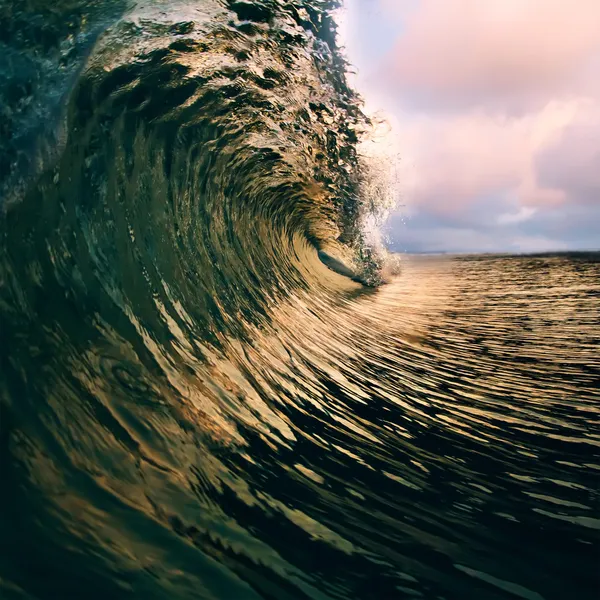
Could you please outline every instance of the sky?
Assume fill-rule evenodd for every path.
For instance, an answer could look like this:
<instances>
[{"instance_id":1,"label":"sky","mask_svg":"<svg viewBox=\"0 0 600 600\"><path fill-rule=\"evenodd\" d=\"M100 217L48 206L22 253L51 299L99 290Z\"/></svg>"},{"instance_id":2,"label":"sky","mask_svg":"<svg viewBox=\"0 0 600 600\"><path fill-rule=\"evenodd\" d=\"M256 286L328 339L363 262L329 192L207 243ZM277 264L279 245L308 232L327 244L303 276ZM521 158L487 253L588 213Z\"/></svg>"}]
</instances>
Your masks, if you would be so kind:
<instances>
[{"instance_id":1,"label":"sky","mask_svg":"<svg viewBox=\"0 0 600 600\"><path fill-rule=\"evenodd\" d=\"M384 227L392 250L414 252L532 252L556 250L600 249L600 0L347 0L339 19L341 40L355 72L351 80L363 97L367 114L384 116L389 125L385 137L387 164L392 165L399 204Z\"/></svg>"}]
</instances>

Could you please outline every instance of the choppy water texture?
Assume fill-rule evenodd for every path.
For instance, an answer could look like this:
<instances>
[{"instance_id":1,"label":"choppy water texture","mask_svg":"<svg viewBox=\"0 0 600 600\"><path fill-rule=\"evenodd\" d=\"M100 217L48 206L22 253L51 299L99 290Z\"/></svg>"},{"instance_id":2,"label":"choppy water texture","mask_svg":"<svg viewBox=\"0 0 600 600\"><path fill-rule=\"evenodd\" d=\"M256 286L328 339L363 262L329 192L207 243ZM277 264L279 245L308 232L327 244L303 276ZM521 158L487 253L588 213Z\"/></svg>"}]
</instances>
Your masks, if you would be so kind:
<instances>
[{"instance_id":1,"label":"choppy water texture","mask_svg":"<svg viewBox=\"0 0 600 600\"><path fill-rule=\"evenodd\" d=\"M291 599L592 599L598 590L600 443L600 254L405 258L400 275L381 287L366 287L325 267L342 258L357 280L375 285L378 265L361 238L361 164L354 145L367 124L355 94L346 87L326 2L151 2L134 8L118 2L29 2L0 3L1 93L0 187L3 194L0 267L0 594L1 598Z\"/></svg>"}]
</instances>

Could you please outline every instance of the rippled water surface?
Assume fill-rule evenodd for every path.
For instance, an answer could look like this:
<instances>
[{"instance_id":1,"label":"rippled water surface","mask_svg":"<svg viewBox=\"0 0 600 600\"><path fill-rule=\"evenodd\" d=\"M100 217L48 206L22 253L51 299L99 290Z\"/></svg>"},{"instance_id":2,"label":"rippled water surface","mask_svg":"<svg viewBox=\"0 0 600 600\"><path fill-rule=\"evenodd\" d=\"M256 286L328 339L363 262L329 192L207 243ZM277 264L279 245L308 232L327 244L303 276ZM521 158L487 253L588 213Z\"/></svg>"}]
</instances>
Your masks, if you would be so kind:
<instances>
[{"instance_id":1,"label":"rippled water surface","mask_svg":"<svg viewBox=\"0 0 600 600\"><path fill-rule=\"evenodd\" d=\"M27 358L20 356L8 385L16 414L10 431L11 465L5 465L3 540L11 540L12 552L2 571L3 580L40 597L111 592L119 597L244 598L592 598L597 587L598 483L600 435L598 417L600 256L407 258L401 277L377 291L361 291L338 276L308 292L294 294L248 329L245 341L229 340L221 351L198 357L200 342L172 324L171 354L132 328L119 334L97 314L88 322L95 339L75 340L51 357L30 345ZM139 343L156 355L152 368L142 364ZM22 406L45 397L35 416ZM59 327L45 334L47 344L61 336Z\"/></svg>"},{"instance_id":2,"label":"rippled water surface","mask_svg":"<svg viewBox=\"0 0 600 600\"><path fill-rule=\"evenodd\" d=\"M399 274L381 286L387 265L366 243L361 224L373 199L364 197L366 171L356 142L370 129L356 94L347 86L330 10L336 3L316 0L99 2L87 0L0 2L0 579L0 598L23 599L405 599L591 599L597 597L600 517L600 253L528 256L403 257Z\"/></svg>"}]
</instances>

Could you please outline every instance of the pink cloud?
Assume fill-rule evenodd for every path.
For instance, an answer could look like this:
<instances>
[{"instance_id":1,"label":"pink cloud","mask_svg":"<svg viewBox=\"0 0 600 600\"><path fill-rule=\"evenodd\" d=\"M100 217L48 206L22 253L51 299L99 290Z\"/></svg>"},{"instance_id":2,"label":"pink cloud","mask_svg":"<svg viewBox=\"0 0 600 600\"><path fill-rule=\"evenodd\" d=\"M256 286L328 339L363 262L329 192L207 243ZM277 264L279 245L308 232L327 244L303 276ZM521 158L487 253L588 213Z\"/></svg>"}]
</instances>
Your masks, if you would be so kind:
<instances>
[{"instance_id":1,"label":"pink cloud","mask_svg":"<svg viewBox=\"0 0 600 600\"><path fill-rule=\"evenodd\" d=\"M396 93L433 107L465 107L477 105L519 111L544 103L549 95L570 94L576 91L591 93L600 90L600 3L596 0L578 0L575 4L561 0L422 0L417 3L400 2L395 10L405 13L404 29L398 40L381 77L387 80L383 85Z\"/></svg>"},{"instance_id":2,"label":"pink cloud","mask_svg":"<svg viewBox=\"0 0 600 600\"><path fill-rule=\"evenodd\" d=\"M574 100L568 102L550 101L542 110L519 117L500 117L480 110L448 114L402 113L396 120L395 129L398 140L398 152L409 166L402 175L404 196L408 201L410 211L425 211L429 214L446 217L486 213L498 224L522 222L535 216L540 209L551 208L575 202L600 202L600 107L588 101ZM491 200L504 203L504 207L493 206Z\"/></svg>"},{"instance_id":3,"label":"pink cloud","mask_svg":"<svg viewBox=\"0 0 600 600\"><path fill-rule=\"evenodd\" d=\"M561 130L559 135L538 154L535 159L536 176L540 185L560 193L572 203L592 204L600 205L600 105L578 114L576 118Z\"/></svg>"},{"instance_id":4,"label":"pink cloud","mask_svg":"<svg viewBox=\"0 0 600 600\"><path fill-rule=\"evenodd\" d=\"M393 123L393 154L401 156L402 172L399 177L404 216L410 217L406 232L414 226L413 247L424 247L419 241L421 235L440 248L552 248L581 244L600 246L594 227L600 208L600 0L424 0L373 0L385 24L397 23L397 39L392 51L376 61L356 80L360 90L366 94L367 109L383 108ZM372 5L353 0L364 7Z\"/></svg>"}]
</instances>

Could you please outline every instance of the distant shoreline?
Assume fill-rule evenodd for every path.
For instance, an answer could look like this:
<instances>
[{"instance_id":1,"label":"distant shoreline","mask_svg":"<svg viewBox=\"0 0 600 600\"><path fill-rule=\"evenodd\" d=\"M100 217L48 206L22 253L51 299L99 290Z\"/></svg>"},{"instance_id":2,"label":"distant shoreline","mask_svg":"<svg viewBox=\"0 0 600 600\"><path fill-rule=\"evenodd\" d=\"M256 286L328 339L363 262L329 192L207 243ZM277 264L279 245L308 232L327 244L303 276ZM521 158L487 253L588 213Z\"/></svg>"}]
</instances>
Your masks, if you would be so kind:
<instances>
[{"instance_id":1,"label":"distant shoreline","mask_svg":"<svg viewBox=\"0 0 600 600\"><path fill-rule=\"evenodd\" d=\"M540 257L558 256L589 255L600 254L600 248L598 249L574 250L556 250L532 252L512 252L508 251L488 252L466 251L435 251L413 252L389 250L391 253L396 254L414 257L427 257L442 256L446 257L461 256L479 256L502 257L517 256Z\"/></svg>"}]
</instances>

